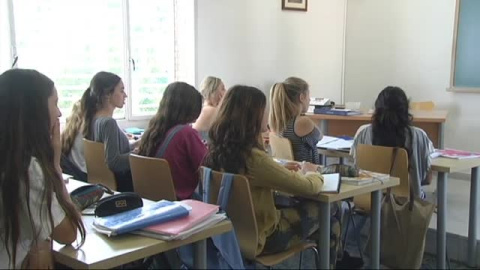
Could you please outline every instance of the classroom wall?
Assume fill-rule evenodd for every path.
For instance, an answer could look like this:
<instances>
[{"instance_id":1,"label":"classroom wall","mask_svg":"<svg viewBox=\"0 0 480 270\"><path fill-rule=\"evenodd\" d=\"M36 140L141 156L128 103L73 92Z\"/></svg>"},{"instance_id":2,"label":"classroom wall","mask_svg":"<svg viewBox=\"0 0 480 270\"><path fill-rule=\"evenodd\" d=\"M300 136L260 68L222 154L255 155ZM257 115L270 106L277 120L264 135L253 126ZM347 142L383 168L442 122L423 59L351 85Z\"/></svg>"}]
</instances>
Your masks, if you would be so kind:
<instances>
[{"instance_id":1,"label":"classroom wall","mask_svg":"<svg viewBox=\"0 0 480 270\"><path fill-rule=\"evenodd\" d=\"M445 140L446 147L477 151L480 151L480 125L477 119L480 111L480 94L452 93L445 90L449 86L450 78L453 30L454 26L455 0L450 0L348 0L347 7L346 52L345 81L345 95L346 101L362 101L362 107L370 108L379 92L387 85L397 85L404 89L409 97L414 101L434 100L438 108L449 111L446 125Z\"/></svg>"},{"instance_id":2,"label":"classroom wall","mask_svg":"<svg viewBox=\"0 0 480 270\"><path fill-rule=\"evenodd\" d=\"M0 74L6 70L10 68L11 63L10 58L10 45L9 47L10 42L8 22L7 9L7 0L0 0Z\"/></svg>"},{"instance_id":3,"label":"classroom wall","mask_svg":"<svg viewBox=\"0 0 480 270\"><path fill-rule=\"evenodd\" d=\"M225 82L227 87L237 84L243 84L254 85L267 92L274 82L283 80L289 76L300 76L310 83L312 96L328 97L339 102L341 97L343 58L342 60L345 18L344 20L346 0L312 0L308 2L308 12L290 11L281 11L281 0L221 0L197 0L196 49L197 87L205 76L211 75L221 77Z\"/></svg>"}]
</instances>

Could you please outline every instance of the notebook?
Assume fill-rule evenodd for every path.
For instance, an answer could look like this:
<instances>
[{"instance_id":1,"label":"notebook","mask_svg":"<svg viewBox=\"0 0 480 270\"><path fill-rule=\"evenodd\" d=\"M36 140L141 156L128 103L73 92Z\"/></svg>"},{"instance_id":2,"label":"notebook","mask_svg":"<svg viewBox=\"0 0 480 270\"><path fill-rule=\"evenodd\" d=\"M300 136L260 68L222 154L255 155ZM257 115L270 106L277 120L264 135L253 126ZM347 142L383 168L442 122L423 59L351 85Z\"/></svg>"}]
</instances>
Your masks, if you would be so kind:
<instances>
[{"instance_id":1,"label":"notebook","mask_svg":"<svg viewBox=\"0 0 480 270\"><path fill-rule=\"evenodd\" d=\"M161 201L138 208L110 216L102 217L95 217L93 224L93 228L98 232L106 234L110 236L118 235L126 233L153 225L162 223L181 218L187 216L191 210L190 206L178 202L174 202L163 200Z\"/></svg>"},{"instance_id":2,"label":"notebook","mask_svg":"<svg viewBox=\"0 0 480 270\"><path fill-rule=\"evenodd\" d=\"M334 174L323 174L324 183L320 192L321 193L339 193L341 184L339 172Z\"/></svg>"},{"instance_id":3,"label":"notebook","mask_svg":"<svg viewBox=\"0 0 480 270\"><path fill-rule=\"evenodd\" d=\"M379 181L385 181L389 179L390 175L386 174L378 173L364 170L360 170L359 175L358 177L341 177L341 179L342 183L352 185L356 185L358 186L368 184L378 180Z\"/></svg>"},{"instance_id":4,"label":"notebook","mask_svg":"<svg viewBox=\"0 0 480 270\"><path fill-rule=\"evenodd\" d=\"M450 149L436 149L434 153L431 154L431 157L434 158L438 157L438 156L455 159L461 159L478 158L480 157L480 153L477 153L460 150Z\"/></svg>"},{"instance_id":5,"label":"notebook","mask_svg":"<svg viewBox=\"0 0 480 270\"><path fill-rule=\"evenodd\" d=\"M207 219L219 211L219 206L198 201L194 200L183 200L182 203L190 206L192 210L189 215L175 220L164 223L159 224L150 226L141 230L154 233L173 235L176 235L187 230L201 222Z\"/></svg>"}]
</instances>

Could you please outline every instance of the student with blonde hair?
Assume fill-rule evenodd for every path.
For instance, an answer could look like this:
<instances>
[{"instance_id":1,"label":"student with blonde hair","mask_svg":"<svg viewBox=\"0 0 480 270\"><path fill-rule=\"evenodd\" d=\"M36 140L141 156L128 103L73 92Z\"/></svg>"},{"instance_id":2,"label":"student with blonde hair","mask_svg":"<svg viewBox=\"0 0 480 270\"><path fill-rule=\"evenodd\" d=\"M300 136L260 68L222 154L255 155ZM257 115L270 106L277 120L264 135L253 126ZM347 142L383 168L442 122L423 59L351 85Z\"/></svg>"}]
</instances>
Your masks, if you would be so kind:
<instances>
[{"instance_id":1,"label":"student with blonde hair","mask_svg":"<svg viewBox=\"0 0 480 270\"><path fill-rule=\"evenodd\" d=\"M208 132L215 118L217 113L217 109L222 100L226 90L225 86L221 79L211 76L207 76L202 82L200 88L202 94L204 99L204 103L200 115L196 121L193 125L193 128L197 130L200 134L203 140L208 141Z\"/></svg>"},{"instance_id":2,"label":"student with blonde hair","mask_svg":"<svg viewBox=\"0 0 480 270\"><path fill-rule=\"evenodd\" d=\"M290 77L281 83L277 83L272 86L270 94L271 110L269 118L270 129L282 137L289 139L292 145L294 157L296 161L307 161L316 164L320 164L320 158L318 154L316 145L322 136L319 130L311 119L303 115L308 110L310 99L309 86L307 82L302 79L295 77Z\"/></svg>"},{"instance_id":3,"label":"student with blonde hair","mask_svg":"<svg viewBox=\"0 0 480 270\"><path fill-rule=\"evenodd\" d=\"M72 175L76 180L87 181L87 172L84 154L84 148L82 130L83 129L84 115L81 105L81 100L80 100L73 104L71 115L66 120L66 124L61 136L62 150L62 156L61 165L64 173ZM83 99L85 98L85 91Z\"/></svg>"}]
</instances>

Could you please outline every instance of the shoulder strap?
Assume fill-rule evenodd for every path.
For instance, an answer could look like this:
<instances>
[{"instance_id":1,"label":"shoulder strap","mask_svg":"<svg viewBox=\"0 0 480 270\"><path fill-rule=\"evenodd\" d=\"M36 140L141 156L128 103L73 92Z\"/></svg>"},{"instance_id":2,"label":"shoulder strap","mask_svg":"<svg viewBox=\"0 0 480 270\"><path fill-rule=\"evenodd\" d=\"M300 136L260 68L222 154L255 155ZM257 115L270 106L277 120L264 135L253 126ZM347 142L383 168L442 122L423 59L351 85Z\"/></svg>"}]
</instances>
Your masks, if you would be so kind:
<instances>
[{"instance_id":1,"label":"shoulder strap","mask_svg":"<svg viewBox=\"0 0 480 270\"><path fill-rule=\"evenodd\" d=\"M210 188L211 176L212 171L210 168L204 167L203 173L203 177L204 181L203 180L202 198L203 202L208 203L209 203L210 192Z\"/></svg>"},{"instance_id":2,"label":"shoulder strap","mask_svg":"<svg viewBox=\"0 0 480 270\"><path fill-rule=\"evenodd\" d=\"M165 139L162 143L158 151L157 152L156 157L161 158L162 158L170 142L176 134L178 132L184 128L186 126L184 125L177 125L168 133Z\"/></svg>"},{"instance_id":3,"label":"shoulder strap","mask_svg":"<svg viewBox=\"0 0 480 270\"><path fill-rule=\"evenodd\" d=\"M394 148L393 149L393 153L392 157L391 164L389 171L389 175L391 176L395 165L397 156L398 148L396 147ZM391 188L387 188L387 197L390 197L391 192Z\"/></svg>"}]
</instances>

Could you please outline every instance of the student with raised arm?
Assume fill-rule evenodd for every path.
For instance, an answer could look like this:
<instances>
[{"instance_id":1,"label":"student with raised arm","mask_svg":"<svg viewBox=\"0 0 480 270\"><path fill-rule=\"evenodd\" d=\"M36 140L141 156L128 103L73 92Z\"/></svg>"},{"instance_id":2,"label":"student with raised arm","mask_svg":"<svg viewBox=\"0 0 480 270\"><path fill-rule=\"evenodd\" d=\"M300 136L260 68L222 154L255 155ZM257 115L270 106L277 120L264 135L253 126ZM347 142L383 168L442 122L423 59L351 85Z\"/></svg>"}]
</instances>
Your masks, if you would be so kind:
<instances>
[{"instance_id":1,"label":"student with raised arm","mask_svg":"<svg viewBox=\"0 0 480 270\"><path fill-rule=\"evenodd\" d=\"M198 169L206 153L206 147L202 142L198 132L189 125L196 120L199 115L202 108L202 96L194 87L186 83L180 82L175 82L168 85L160 102L159 108L155 116L151 119L148 127L142 137L139 149L139 155L166 159L170 166L176 194L179 200L191 198L198 184ZM170 140L166 139L171 136Z\"/></svg>"},{"instance_id":2,"label":"student with raised arm","mask_svg":"<svg viewBox=\"0 0 480 270\"><path fill-rule=\"evenodd\" d=\"M409 102L405 93L402 89L398 87L388 86L380 92L375 103L375 110L372 119L372 123L360 127L357 132L351 150L351 154L355 160L356 154L356 146L359 144L366 144L383 146L404 148L408 153L409 165L409 177L411 185L413 185L415 197L425 198L425 194L420 186L431 184L431 159L430 155L434 150L433 145L427 135L423 130L412 125L412 116L409 112Z\"/></svg>"},{"instance_id":3,"label":"student with raised arm","mask_svg":"<svg viewBox=\"0 0 480 270\"><path fill-rule=\"evenodd\" d=\"M204 102L202 110L198 118L193 125L193 128L199 132L201 136L204 141L208 141L208 132L216 116L218 109L218 107L226 91L224 83L219 78L208 76L202 82L200 88L202 94L204 98Z\"/></svg>"},{"instance_id":4,"label":"student with raised arm","mask_svg":"<svg viewBox=\"0 0 480 270\"><path fill-rule=\"evenodd\" d=\"M310 99L309 86L304 80L296 77L289 77L284 82L274 84L270 92L271 110L269 120L270 129L277 134L290 140L295 160L300 161L307 161L316 164L320 164L320 159L316 145L321 138L322 134L311 119L303 115L308 110Z\"/></svg>"},{"instance_id":5,"label":"student with raised arm","mask_svg":"<svg viewBox=\"0 0 480 270\"><path fill-rule=\"evenodd\" d=\"M101 71L97 73L92 79L89 87L86 91L82 100L82 109L85 115L83 126L83 137L89 140L103 143L105 148L105 159L108 167L114 172L117 183L117 187L119 191L133 191L133 187L129 161L129 157L130 151L134 149L137 144L130 144L127 136L118 126L116 121L113 117L114 110L118 108L123 108L127 95L121 78L115 74Z\"/></svg>"},{"instance_id":6,"label":"student with raised arm","mask_svg":"<svg viewBox=\"0 0 480 270\"><path fill-rule=\"evenodd\" d=\"M54 83L46 76L34 70L13 69L0 74L0 121L4 127L0 131L0 201L0 268L28 268L37 269L54 267L51 246L51 239L63 244L72 244L76 239L79 230L82 244L85 237L85 231L80 215L71 201L62 178L60 164L61 149L59 125L60 112L57 106L58 98Z\"/></svg>"},{"instance_id":7,"label":"student with raised arm","mask_svg":"<svg viewBox=\"0 0 480 270\"><path fill-rule=\"evenodd\" d=\"M259 244L256 251L257 255L263 253L276 253L287 249L312 235L318 228L318 202L303 200L296 206L279 210L275 208L273 193L276 190L299 196L314 196L320 192L323 184L323 176L317 172L317 165L306 163L304 168L306 175L288 169L274 161L266 152L261 141L261 132L267 128L266 105L266 96L257 88L246 86L234 86L227 92L219 109L218 115L209 132L210 140L204 165L215 170L244 175L249 180L259 236ZM340 243L340 232L339 213L337 204L332 204L331 231L331 262L335 264L337 253L337 249Z\"/></svg>"}]
</instances>

